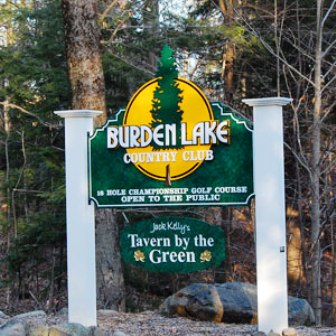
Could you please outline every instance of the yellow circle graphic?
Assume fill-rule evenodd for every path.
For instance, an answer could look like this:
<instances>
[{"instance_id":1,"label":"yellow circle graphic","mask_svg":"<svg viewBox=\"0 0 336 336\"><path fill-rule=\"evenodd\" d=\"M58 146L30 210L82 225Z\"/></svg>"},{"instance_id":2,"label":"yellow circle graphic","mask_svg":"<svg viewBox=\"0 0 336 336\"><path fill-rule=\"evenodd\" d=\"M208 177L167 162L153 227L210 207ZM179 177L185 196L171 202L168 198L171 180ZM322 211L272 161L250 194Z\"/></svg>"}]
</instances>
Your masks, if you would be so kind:
<instances>
[{"instance_id":1,"label":"yellow circle graphic","mask_svg":"<svg viewBox=\"0 0 336 336\"><path fill-rule=\"evenodd\" d=\"M172 181L184 178L194 172L204 161L209 153L212 144L200 144L198 140L197 144L184 145L180 148L155 148L151 145L144 147L127 148L126 151L129 159L139 171L153 179L167 181L168 179ZM182 100L179 105L180 108L183 112L182 117L182 121L184 128L186 142L190 143L194 126L199 123L215 121L211 106L203 92L193 83L184 79L179 78L175 80L182 91ZM155 78L142 86L134 95L127 106L123 121L123 126L146 126L151 127L153 117L151 113L153 102L154 91L158 86L158 82L159 78Z\"/></svg>"}]
</instances>

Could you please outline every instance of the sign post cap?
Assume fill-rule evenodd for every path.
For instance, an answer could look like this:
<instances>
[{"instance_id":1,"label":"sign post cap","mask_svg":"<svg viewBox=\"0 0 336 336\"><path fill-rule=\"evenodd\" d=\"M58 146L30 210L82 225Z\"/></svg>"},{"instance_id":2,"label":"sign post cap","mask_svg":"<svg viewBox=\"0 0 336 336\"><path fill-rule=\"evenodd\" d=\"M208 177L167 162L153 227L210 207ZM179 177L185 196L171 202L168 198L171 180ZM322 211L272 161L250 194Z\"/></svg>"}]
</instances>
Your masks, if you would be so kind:
<instances>
[{"instance_id":1,"label":"sign post cap","mask_svg":"<svg viewBox=\"0 0 336 336\"><path fill-rule=\"evenodd\" d=\"M292 102L293 100L292 98L284 97L278 97L255 98L243 99L242 102L250 106L263 106L278 105L283 106L288 104Z\"/></svg>"},{"instance_id":2,"label":"sign post cap","mask_svg":"<svg viewBox=\"0 0 336 336\"><path fill-rule=\"evenodd\" d=\"M55 114L63 118L92 118L100 115L103 113L102 111L85 109L80 109L82 110L70 110L58 111L54 111Z\"/></svg>"}]
</instances>

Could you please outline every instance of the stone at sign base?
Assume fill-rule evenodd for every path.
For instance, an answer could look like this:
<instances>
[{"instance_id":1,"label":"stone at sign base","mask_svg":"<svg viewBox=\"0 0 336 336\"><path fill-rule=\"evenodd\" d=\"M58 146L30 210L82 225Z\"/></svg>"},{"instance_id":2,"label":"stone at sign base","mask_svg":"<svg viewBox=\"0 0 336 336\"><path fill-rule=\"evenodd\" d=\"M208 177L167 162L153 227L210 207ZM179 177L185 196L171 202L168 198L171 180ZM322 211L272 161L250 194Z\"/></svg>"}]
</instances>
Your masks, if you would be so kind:
<instances>
[{"instance_id":1,"label":"stone at sign base","mask_svg":"<svg viewBox=\"0 0 336 336\"><path fill-rule=\"evenodd\" d=\"M232 282L233 283L213 284L196 283L188 286L178 291L178 292L167 298L161 307L161 313L170 316L177 314L183 316L205 321L211 321L231 323L257 324L257 290L256 286L248 283ZM312 308L306 300L292 297L289 297L289 322L291 326L300 325L310 325L316 322Z\"/></svg>"},{"instance_id":2,"label":"stone at sign base","mask_svg":"<svg viewBox=\"0 0 336 336\"><path fill-rule=\"evenodd\" d=\"M26 334L25 331L25 327L23 323L19 322L18 323L12 324L8 324L3 328L0 331L0 335L3 336L23 336Z\"/></svg>"},{"instance_id":3,"label":"stone at sign base","mask_svg":"<svg viewBox=\"0 0 336 336\"><path fill-rule=\"evenodd\" d=\"M292 328L287 328L283 330L282 333L283 336L298 336L298 331L297 333L296 329Z\"/></svg>"},{"instance_id":4,"label":"stone at sign base","mask_svg":"<svg viewBox=\"0 0 336 336\"><path fill-rule=\"evenodd\" d=\"M49 327L46 326L35 329L30 336L102 336L104 335L102 331L96 327L85 327L82 325L75 323L66 323L64 324L51 326Z\"/></svg>"}]
</instances>

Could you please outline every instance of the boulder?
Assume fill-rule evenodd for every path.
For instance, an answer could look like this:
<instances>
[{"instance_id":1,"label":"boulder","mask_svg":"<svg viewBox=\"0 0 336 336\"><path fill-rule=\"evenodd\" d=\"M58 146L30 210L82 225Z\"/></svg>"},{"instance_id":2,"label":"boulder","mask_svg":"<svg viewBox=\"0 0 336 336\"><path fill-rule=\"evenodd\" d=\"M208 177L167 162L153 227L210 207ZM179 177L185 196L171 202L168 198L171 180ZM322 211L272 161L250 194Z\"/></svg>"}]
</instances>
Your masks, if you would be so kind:
<instances>
[{"instance_id":1,"label":"boulder","mask_svg":"<svg viewBox=\"0 0 336 336\"><path fill-rule=\"evenodd\" d=\"M307 300L289 296L288 301L289 310L288 314L289 320L289 325L295 326L299 326L300 325L302 326L307 325L305 326L313 325L315 322L315 315L313 310Z\"/></svg>"},{"instance_id":2,"label":"boulder","mask_svg":"<svg viewBox=\"0 0 336 336\"><path fill-rule=\"evenodd\" d=\"M102 336L104 335L103 331L96 327L84 327L83 325L75 323L65 323L48 327L47 322L47 314L43 311L34 311L27 313L18 315L14 317L7 319L0 327L0 336Z\"/></svg>"},{"instance_id":3,"label":"boulder","mask_svg":"<svg viewBox=\"0 0 336 336\"><path fill-rule=\"evenodd\" d=\"M84 327L83 325L75 323L64 323L66 324L57 325L49 327L41 327L34 330L29 336L103 336L103 332L99 329L95 327Z\"/></svg>"},{"instance_id":4,"label":"boulder","mask_svg":"<svg viewBox=\"0 0 336 336\"><path fill-rule=\"evenodd\" d=\"M13 322L11 323L6 323L0 327L0 335L3 336L26 336L26 330L24 324L20 322Z\"/></svg>"},{"instance_id":5,"label":"boulder","mask_svg":"<svg viewBox=\"0 0 336 336\"><path fill-rule=\"evenodd\" d=\"M47 315L44 311L40 310L36 310L38 311L34 311L21 314L17 315L9 320L7 321L19 322L23 323L28 331L32 329L46 324L47 322Z\"/></svg>"},{"instance_id":6,"label":"boulder","mask_svg":"<svg viewBox=\"0 0 336 336\"><path fill-rule=\"evenodd\" d=\"M180 290L176 293L166 299L160 309L161 314L169 316L176 315L194 318L199 320L232 323L246 323L257 324L257 287L251 284L238 282L231 282L233 283L213 284L194 283ZM306 300L297 298L289 297L289 325L312 325L315 321L314 314L312 308Z\"/></svg>"},{"instance_id":7,"label":"boulder","mask_svg":"<svg viewBox=\"0 0 336 336\"><path fill-rule=\"evenodd\" d=\"M80 324L74 323L68 323L61 325L53 326L49 328L49 335L52 336L91 336L91 331L87 328Z\"/></svg>"},{"instance_id":8,"label":"boulder","mask_svg":"<svg viewBox=\"0 0 336 336\"><path fill-rule=\"evenodd\" d=\"M32 312L24 313L8 319L0 326L0 335L7 335L7 334L8 330L12 330L8 334L9 335L13 334L14 335L24 335L29 334L31 330L46 324L47 320L47 314L43 311L34 311Z\"/></svg>"},{"instance_id":9,"label":"boulder","mask_svg":"<svg viewBox=\"0 0 336 336\"><path fill-rule=\"evenodd\" d=\"M296 329L292 328L287 328L282 331L282 336L298 336L298 333Z\"/></svg>"},{"instance_id":10,"label":"boulder","mask_svg":"<svg viewBox=\"0 0 336 336\"><path fill-rule=\"evenodd\" d=\"M0 312L0 325L1 325L9 319L10 317L5 314L1 311Z\"/></svg>"},{"instance_id":11,"label":"boulder","mask_svg":"<svg viewBox=\"0 0 336 336\"><path fill-rule=\"evenodd\" d=\"M170 316L175 314L187 317L191 317L201 320L234 323L250 323L254 320L256 312L256 297L251 297L253 293L250 288L252 285L240 283L210 284L194 283L182 289L165 300L160 310L162 314ZM250 295L246 295L244 291L251 291Z\"/></svg>"},{"instance_id":12,"label":"boulder","mask_svg":"<svg viewBox=\"0 0 336 336\"><path fill-rule=\"evenodd\" d=\"M47 326L44 326L40 327L33 329L29 335L30 336L49 336L49 327Z\"/></svg>"}]
</instances>

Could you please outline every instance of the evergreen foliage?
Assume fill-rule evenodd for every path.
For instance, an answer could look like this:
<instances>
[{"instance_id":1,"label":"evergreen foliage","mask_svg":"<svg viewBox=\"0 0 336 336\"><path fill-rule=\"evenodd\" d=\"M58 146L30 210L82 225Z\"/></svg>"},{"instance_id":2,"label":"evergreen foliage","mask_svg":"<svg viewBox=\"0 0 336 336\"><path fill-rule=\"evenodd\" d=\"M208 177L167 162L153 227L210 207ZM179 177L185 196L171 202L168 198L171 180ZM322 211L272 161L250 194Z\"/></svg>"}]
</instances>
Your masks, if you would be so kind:
<instances>
[{"instance_id":1,"label":"evergreen foliage","mask_svg":"<svg viewBox=\"0 0 336 336\"><path fill-rule=\"evenodd\" d=\"M1 212L0 229L2 233L8 235L7 257L1 260L9 267L6 280L11 282L11 308L18 297L23 298L32 293L38 300L45 301L49 294L56 291L55 279L57 278L57 290L63 290L65 285L65 212L64 199L65 195L64 176L64 143L61 126L53 111L66 108L69 102L66 65L63 38L63 32L59 1L48 0L39 8L33 9L22 8L12 9L10 19L14 30L15 42L0 49L0 74L1 128L0 173L1 183L0 197L5 211ZM30 281L35 278L35 282Z\"/></svg>"},{"instance_id":2,"label":"evergreen foliage","mask_svg":"<svg viewBox=\"0 0 336 336\"><path fill-rule=\"evenodd\" d=\"M153 119L151 125L154 128L161 124L175 124L177 135L176 137L177 141L176 145L169 146L168 148L181 148L181 125L183 114L180 105L182 101L182 92L176 80L178 77L178 72L175 59L173 56L173 50L168 45L164 45L156 74L158 78L158 85L154 92L152 108L151 112ZM154 142L152 147L157 148L157 146Z\"/></svg>"}]
</instances>

